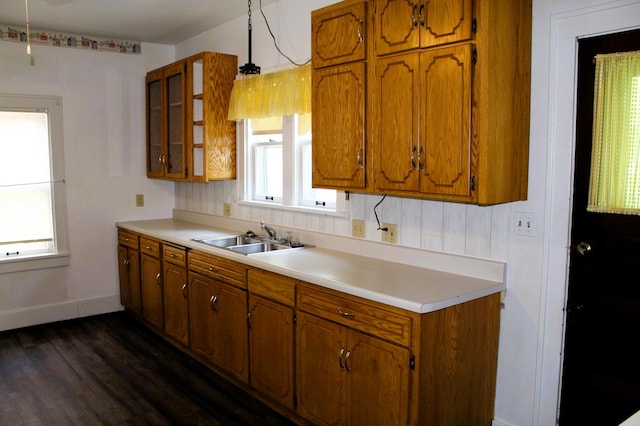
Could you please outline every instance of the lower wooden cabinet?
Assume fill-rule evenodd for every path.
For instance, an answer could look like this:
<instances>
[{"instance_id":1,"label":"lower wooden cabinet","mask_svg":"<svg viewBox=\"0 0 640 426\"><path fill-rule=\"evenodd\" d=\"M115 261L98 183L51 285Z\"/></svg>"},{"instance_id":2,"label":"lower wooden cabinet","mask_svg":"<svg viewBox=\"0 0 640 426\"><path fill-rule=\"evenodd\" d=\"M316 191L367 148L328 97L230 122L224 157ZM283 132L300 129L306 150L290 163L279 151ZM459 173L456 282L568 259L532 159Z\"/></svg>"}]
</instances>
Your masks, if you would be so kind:
<instances>
[{"instance_id":1,"label":"lower wooden cabinet","mask_svg":"<svg viewBox=\"0 0 640 426\"><path fill-rule=\"evenodd\" d=\"M297 363L297 387L298 413L315 424L332 425L406 425L408 420L411 360L410 350L364 334L327 320L300 311L297 316Z\"/></svg>"},{"instance_id":2,"label":"lower wooden cabinet","mask_svg":"<svg viewBox=\"0 0 640 426\"><path fill-rule=\"evenodd\" d=\"M186 263L186 248L163 244L163 267L164 289L164 328L167 335L186 346L190 345L189 344L188 290L187 271L185 267Z\"/></svg>"},{"instance_id":3,"label":"lower wooden cabinet","mask_svg":"<svg viewBox=\"0 0 640 426\"><path fill-rule=\"evenodd\" d=\"M276 274L256 269L251 269L248 274L249 305L250 384L252 388L276 402L289 409L294 410L294 356L295 280Z\"/></svg>"},{"instance_id":4,"label":"lower wooden cabinet","mask_svg":"<svg viewBox=\"0 0 640 426\"><path fill-rule=\"evenodd\" d=\"M118 235L118 262L119 274L120 296L121 304L128 310L139 316L141 313L140 272L138 244L138 235L125 231L119 230Z\"/></svg>"},{"instance_id":5,"label":"lower wooden cabinet","mask_svg":"<svg viewBox=\"0 0 640 426\"><path fill-rule=\"evenodd\" d=\"M122 304L171 342L298 423L325 425L489 425L493 416L500 316L500 295L494 294L424 314L412 312L301 281L210 254L189 249L125 230L118 230L118 252Z\"/></svg>"},{"instance_id":6,"label":"lower wooden cabinet","mask_svg":"<svg viewBox=\"0 0 640 426\"><path fill-rule=\"evenodd\" d=\"M217 280L189 271L189 319L191 332L190 337L191 349L211 362L216 366L231 374L244 382L248 382L249 373L248 364L247 294L246 290L240 289Z\"/></svg>"},{"instance_id":7,"label":"lower wooden cabinet","mask_svg":"<svg viewBox=\"0 0 640 426\"><path fill-rule=\"evenodd\" d=\"M140 241L141 298L142 310L142 317L151 325L160 330L164 330L164 311L163 290L162 269L160 255L160 241L150 239L141 236Z\"/></svg>"}]
</instances>

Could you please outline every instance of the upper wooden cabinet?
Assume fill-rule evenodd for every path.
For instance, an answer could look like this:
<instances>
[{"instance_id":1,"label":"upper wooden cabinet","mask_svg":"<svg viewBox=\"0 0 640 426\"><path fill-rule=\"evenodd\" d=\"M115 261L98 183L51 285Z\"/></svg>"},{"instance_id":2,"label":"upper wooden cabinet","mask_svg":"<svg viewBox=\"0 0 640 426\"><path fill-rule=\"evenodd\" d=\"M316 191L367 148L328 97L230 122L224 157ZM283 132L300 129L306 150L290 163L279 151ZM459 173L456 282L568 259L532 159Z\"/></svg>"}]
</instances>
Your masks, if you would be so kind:
<instances>
[{"instance_id":1,"label":"upper wooden cabinet","mask_svg":"<svg viewBox=\"0 0 640 426\"><path fill-rule=\"evenodd\" d=\"M375 48L378 55L386 54L421 47L429 47L472 39L473 4L472 0L376 0L376 7Z\"/></svg>"},{"instance_id":2,"label":"upper wooden cabinet","mask_svg":"<svg viewBox=\"0 0 640 426\"><path fill-rule=\"evenodd\" d=\"M349 65L362 64L365 81L359 84L364 105L361 110L355 109L354 90L336 78L335 89L328 90L318 83L327 77L320 72L334 67L314 70L313 94L313 182L314 186L428 199L489 205L526 199L528 181L531 27L531 0L433 0L429 1L387 0L369 0L366 5L369 36L375 38L365 59ZM365 168L358 181L351 181L354 169L343 165L364 145L366 153L357 156ZM351 8L355 2L345 1L312 13L327 16L331 8ZM324 179L331 171L332 180Z\"/></svg>"},{"instance_id":3,"label":"upper wooden cabinet","mask_svg":"<svg viewBox=\"0 0 640 426\"><path fill-rule=\"evenodd\" d=\"M368 119L367 120L368 97L367 86L369 70L367 60L370 48L369 11L369 3L365 0L350 0L323 8L312 13L312 131L313 135L312 144L312 186L361 191L366 189L365 164Z\"/></svg>"},{"instance_id":4,"label":"upper wooden cabinet","mask_svg":"<svg viewBox=\"0 0 640 426\"><path fill-rule=\"evenodd\" d=\"M332 7L326 8L321 11L312 14L312 63L314 68L323 67L366 59L367 40L366 31L367 22L366 13L367 2L363 1L336 8Z\"/></svg>"},{"instance_id":5,"label":"upper wooden cabinet","mask_svg":"<svg viewBox=\"0 0 640 426\"><path fill-rule=\"evenodd\" d=\"M197 182L205 182L214 180L235 179L236 139L235 123L227 119L230 95L237 70L237 57L213 52L203 52L148 73L146 78L147 130L147 177Z\"/></svg>"}]
</instances>

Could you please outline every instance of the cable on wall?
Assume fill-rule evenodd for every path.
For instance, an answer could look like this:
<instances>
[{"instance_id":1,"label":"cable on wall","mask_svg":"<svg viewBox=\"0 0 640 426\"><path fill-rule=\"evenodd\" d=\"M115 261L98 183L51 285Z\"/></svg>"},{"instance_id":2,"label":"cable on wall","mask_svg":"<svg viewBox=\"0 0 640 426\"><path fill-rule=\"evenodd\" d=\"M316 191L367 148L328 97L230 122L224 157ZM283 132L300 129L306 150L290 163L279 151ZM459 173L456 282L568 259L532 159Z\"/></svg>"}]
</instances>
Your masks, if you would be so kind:
<instances>
[{"instance_id":1,"label":"cable on wall","mask_svg":"<svg viewBox=\"0 0 640 426\"><path fill-rule=\"evenodd\" d=\"M374 207L374 213L378 226L377 230L383 231L387 233L388 229L387 227L381 227L380 221L376 210L379 205L383 202L387 195L388 194L384 194L382 198Z\"/></svg>"},{"instance_id":2,"label":"cable on wall","mask_svg":"<svg viewBox=\"0 0 640 426\"><path fill-rule=\"evenodd\" d=\"M260 11L263 17L269 33L273 40L274 45L277 51L283 56L292 64L296 66L303 66L308 64L312 61L310 59L303 63L298 63L294 61L281 50L278 45L275 37L270 27L269 23L265 14L262 7L262 0L260 0L259 7L260 5Z\"/></svg>"}]
</instances>

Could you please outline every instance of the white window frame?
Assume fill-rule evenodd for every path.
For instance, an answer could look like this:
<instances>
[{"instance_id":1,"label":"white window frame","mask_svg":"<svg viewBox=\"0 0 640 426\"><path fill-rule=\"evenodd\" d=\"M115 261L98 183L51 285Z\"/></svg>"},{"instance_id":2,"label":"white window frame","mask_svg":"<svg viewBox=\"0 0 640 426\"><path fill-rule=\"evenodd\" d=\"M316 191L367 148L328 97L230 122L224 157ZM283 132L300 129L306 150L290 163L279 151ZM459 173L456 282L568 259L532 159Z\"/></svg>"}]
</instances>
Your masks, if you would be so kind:
<instances>
[{"instance_id":1,"label":"white window frame","mask_svg":"<svg viewBox=\"0 0 640 426\"><path fill-rule=\"evenodd\" d=\"M12 111L43 111L48 113L51 172L54 242L52 249L48 252L14 257L0 257L0 274L55 267L65 266L69 264L70 252L69 254L65 182L62 110L62 101L60 97L7 94L0 94L0 109Z\"/></svg>"},{"instance_id":2,"label":"white window frame","mask_svg":"<svg viewBox=\"0 0 640 426\"><path fill-rule=\"evenodd\" d=\"M253 182L253 171L255 166L252 149L249 145L250 139L250 129L246 120L237 122L238 158L244 160L238 162L238 195L238 204L309 213L314 213L333 216L346 217L347 213L346 197L344 191L336 191L336 205L320 206L301 205L302 194L302 173L300 169L302 154L296 141L296 116L283 116L283 137L282 143L283 151L283 194L281 202L268 200L262 201L254 199Z\"/></svg>"}]
</instances>

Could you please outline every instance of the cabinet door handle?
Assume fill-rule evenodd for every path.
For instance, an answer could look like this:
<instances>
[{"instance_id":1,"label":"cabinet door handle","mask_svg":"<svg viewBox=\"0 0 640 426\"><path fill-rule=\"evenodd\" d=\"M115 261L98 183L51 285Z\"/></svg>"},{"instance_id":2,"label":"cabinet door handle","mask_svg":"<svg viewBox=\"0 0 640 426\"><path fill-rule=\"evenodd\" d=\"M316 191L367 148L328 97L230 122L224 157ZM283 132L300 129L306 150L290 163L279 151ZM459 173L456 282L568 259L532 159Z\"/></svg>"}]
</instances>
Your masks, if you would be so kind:
<instances>
[{"instance_id":1,"label":"cabinet door handle","mask_svg":"<svg viewBox=\"0 0 640 426\"><path fill-rule=\"evenodd\" d=\"M156 281L158 286L162 285L161 284L161 275L159 272L156 277Z\"/></svg>"},{"instance_id":2,"label":"cabinet door handle","mask_svg":"<svg viewBox=\"0 0 640 426\"><path fill-rule=\"evenodd\" d=\"M247 315L247 325L248 329L251 329L251 323L250 319L251 321L252 312L248 312Z\"/></svg>"},{"instance_id":3,"label":"cabinet door handle","mask_svg":"<svg viewBox=\"0 0 640 426\"><path fill-rule=\"evenodd\" d=\"M363 20L360 19L358 22L357 34L358 36L358 43L362 43L363 41L362 29L363 25Z\"/></svg>"},{"instance_id":4,"label":"cabinet door handle","mask_svg":"<svg viewBox=\"0 0 640 426\"><path fill-rule=\"evenodd\" d=\"M343 357L343 356L345 352L345 348L341 348L339 355L338 361L339 359L339 365L341 370L344 370Z\"/></svg>"},{"instance_id":5,"label":"cabinet door handle","mask_svg":"<svg viewBox=\"0 0 640 426\"><path fill-rule=\"evenodd\" d=\"M347 351L345 357L345 369L349 374L351 371L350 367L349 369L349 364L348 362L352 352L351 351Z\"/></svg>"},{"instance_id":6,"label":"cabinet door handle","mask_svg":"<svg viewBox=\"0 0 640 426\"><path fill-rule=\"evenodd\" d=\"M188 295L187 292L187 283L184 283L181 289L183 297L184 298L186 299Z\"/></svg>"},{"instance_id":7,"label":"cabinet door handle","mask_svg":"<svg viewBox=\"0 0 640 426\"><path fill-rule=\"evenodd\" d=\"M418 22L415 17L417 8L418 8L418 4L413 4L411 16L412 23L413 27L417 27L418 26Z\"/></svg>"},{"instance_id":8,"label":"cabinet door handle","mask_svg":"<svg viewBox=\"0 0 640 426\"><path fill-rule=\"evenodd\" d=\"M423 16L423 12L425 7L424 3L421 3L419 11L419 16L420 26L425 27L425 20Z\"/></svg>"},{"instance_id":9,"label":"cabinet door handle","mask_svg":"<svg viewBox=\"0 0 640 426\"><path fill-rule=\"evenodd\" d=\"M364 149L360 148L357 153L357 164L359 168L363 168L363 164L362 157L363 150Z\"/></svg>"},{"instance_id":10,"label":"cabinet door handle","mask_svg":"<svg viewBox=\"0 0 640 426\"><path fill-rule=\"evenodd\" d=\"M212 295L209 302L210 303L210 307L213 312L217 312L216 303L217 305L218 296Z\"/></svg>"},{"instance_id":11,"label":"cabinet door handle","mask_svg":"<svg viewBox=\"0 0 640 426\"><path fill-rule=\"evenodd\" d=\"M417 152L417 148L414 144L412 147L411 154L411 166L414 171L415 169L416 171L417 167L415 160L415 153Z\"/></svg>"},{"instance_id":12,"label":"cabinet door handle","mask_svg":"<svg viewBox=\"0 0 640 426\"><path fill-rule=\"evenodd\" d=\"M422 155L424 151L424 149L421 145L418 150L418 166L419 170L424 170L424 164L422 160Z\"/></svg>"},{"instance_id":13,"label":"cabinet door handle","mask_svg":"<svg viewBox=\"0 0 640 426\"><path fill-rule=\"evenodd\" d=\"M340 307L337 312L342 316L348 318L356 319L355 318L355 314L348 312L343 311Z\"/></svg>"}]
</instances>

